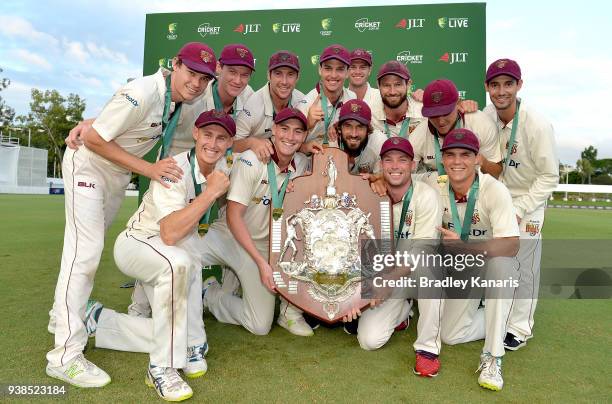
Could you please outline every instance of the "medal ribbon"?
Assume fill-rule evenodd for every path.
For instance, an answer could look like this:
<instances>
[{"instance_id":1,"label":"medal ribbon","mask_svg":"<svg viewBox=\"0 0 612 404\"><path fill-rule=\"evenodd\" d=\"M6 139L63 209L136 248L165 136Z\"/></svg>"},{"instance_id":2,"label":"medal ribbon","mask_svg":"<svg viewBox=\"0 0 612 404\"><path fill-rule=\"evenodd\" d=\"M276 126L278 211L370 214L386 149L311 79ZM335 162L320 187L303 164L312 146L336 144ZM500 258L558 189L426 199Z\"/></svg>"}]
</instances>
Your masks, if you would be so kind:
<instances>
[{"instance_id":1,"label":"medal ribbon","mask_svg":"<svg viewBox=\"0 0 612 404\"><path fill-rule=\"evenodd\" d=\"M267 165L268 178L270 190L271 190L272 204L273 209L282 209L282 206L286 190L290 177L290 173L287 173L280 190L278 189L276 175L274 166L276 165L271 159Z\"/></svg>"},{"instance_id":2,"label":"medal ribbon","mask_svg":"<svg viewBox=\"0 0 612 404\"><path fill-rule=\"evenodd\" d=\"M455 198L455 194L449 184L449 199L454 227L453 231L457 233L463 241L468 241L472 223L472 218L479 190L479 177L476 173L475 179L470 188L465 214L463 219L463 223L460 221Z\"/></svg>"},{"instance_id":3,"label":"medal ribbon","mask_svg":"<svg viewBox=\"0 0 612 404\"><path fill-rule=\"evenodd\" d=\"M413 194L413 185L412 183L404 196L404 197L400 219L400 222L398 232L398 237L396 241L396 250L402 235L402 234L405 221L405 217Z\"/></svg>"},{"instance_id":4,"label":"medal ribbon","mask_svg":"<svg viewBox=\"0 0 612 404\"><path fill-rule=\"evenodd\" d=\"M212 85L212 92L215 110L219 111L224 112L224 107L221 101L218 91L218 82L219 81L215 80ZM229 169L231 169L233 162L233 150L230 146L226 151L225 155L227 164ZM236 121L236 109L237 97L234 101L232 108L232 118Z\"/></svg>"},{"instance_id":5,"label":"medal ribbon","mask_svg":"<svg viewBox=\"0 0 612 404\"><path fill-rule=\"evenodd\" d=\"M177 103L171 118L170 115L170 109L172 101L171 98L171 73L166 78L166 89L162 119L162 141L160 159L164 159L169 151L173 136L181 113L182 103Z\"/></svg>"},{"instance_id":6,"label":"medal ribbon","mask_svg":"<svg viewBox=\"0 0 612 404\"><path fill-rule=\"evenodd\" d=\"M322 82L320 85L320 100L324 115L324 126L325 130L324 131L323 142L324 146L329 144L328 135L328 130L331 123L337 110L337 106L341 97L339 99L333 107L331 111L328 114L328 100L324 92Z\"/></svg>"},{"instance_id":7,"label":"medal ribbon","mask_svg":"<svg viewBox=\"0 0 612 404\"><path fill-rule=\"evenodd\" d=\"M504 171L508 165L510 161L511 154L516 140L516 134L518 129L519 123L519 116L520 102L517 98L516 103L516 110L512 121L513 125L511 131L511 135L508 143L508 147L504 167Z\"/></svg>"},{"instance_id":8,"label":"medal ribbon","mask_svg":"<svg viewBox=\"0 0 612 404\"><path fill-rule=\"evenodd\" d=\"M198 231L200 234L208 231L209 224L215 220L218 216L218 205L217 200L210 206L206 212L199 221ZM195 192L196 197L200 195L202 191L202 187L200 183L199 185L196 180L195 159L195 148L192 148L190 154L190 163L192 174L193 181Z\"/></svg>"},{"instance_id":9,"label":"medal ribbon","mask_svg":"<svg viewBox=\"0 0 612 404\"><path fill-rule=\"evenodd\" d=\"M407 134L409 126L410 118L405 118L402 122L402 123L398 136L404 138L408 138ZM385 132L387 136L387 138L391 138L392 134L386 120L385 119L384 124Z\"/></svg>"}]
</instances>

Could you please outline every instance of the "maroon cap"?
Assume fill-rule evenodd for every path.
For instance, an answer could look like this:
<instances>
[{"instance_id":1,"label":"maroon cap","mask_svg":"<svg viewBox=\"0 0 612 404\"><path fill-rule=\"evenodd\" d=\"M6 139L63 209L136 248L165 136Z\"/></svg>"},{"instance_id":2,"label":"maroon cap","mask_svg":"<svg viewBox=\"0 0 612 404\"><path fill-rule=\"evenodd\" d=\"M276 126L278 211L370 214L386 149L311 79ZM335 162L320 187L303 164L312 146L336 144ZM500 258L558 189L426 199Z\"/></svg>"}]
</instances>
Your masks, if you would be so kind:
<instances>
[{"instance_id":1,"label":"maroon cap","mask_svg":"<svg viewBox=\"0 0 612 404\"><path fill-rule=\"evenodd\" d=\"M380 157L382 157L388 152L392 150L396 150L404 153L408 155L412 158L414 158L414 153L413 148L411 144L408 139L401 137L390 137L382 145L380 153Z\"/></svg>"},{"instance_id":2,"label":"maroon cap","mask_svg":"<svg viewBox=\"0 0 612 404\"><path fill-rule=\"evenodd\" d=\"M372 66L372 57L370 53L366 50L361 48L358 48L353 50L350 54L350 61L351 63L356 60L362 60L368 64L370 66Z\"/></svg>"},{"instance_id":3,"label":"maroon cap","mask_svg":"<svg viewBox=\"0 0 612 404\"><path fill-rule=\"evenodd\" d=\"M186 66L192 70L209 75L214 77L216 68L217 60L214 51L205 44L197 42L188 42L180 50L177 56Z\"/></svg>"},{"instance_id":4,"label":"maroon cap","mask_svg":"<svg viewBox=\"0 0 612 404\"><path fill-rule=\"evenodd\" d=\"M422 115L426 117L433 117L446 115L452 112L459 98L458 91L455 85L451 80L445 79L438 79L440 80L435 80L428 84L423 93L423 100Z\"/></svg>"},{"instance_id":5,"label":"maroon cap","mask_svg":"<svg viewBox=\"0 0 612 404\"><path fill-rule=\"evenodd\" d=\"M336 59L349 66L351 60L349 51L341 45L336 44L328 47L324 49L320 56L319 60L319 64L321 64L325 61L332 59Z\"/></svg>"},{"instance_id":6,"label":"maroon cap","mask_svg":"<svg viewBox=\"0 0 612 404\"><path fill-rule=\"evenodd\" d=\"M486 74L486 80L487 84L491 79L500 75L509 75L517 80L521 80L521 71L520 67L516 61L509 59L500 59L493 62L488 68Z\"/></svg>"},{"instance_id":7,"label":"maroon cap","mask_svg":"<svg viewBox=\"0 0 612 404\"><path fill-rule=\"evenodd\" d=\"M221 126L233 137L236 133L236 124L231 116L222 111L218 111L213 109L205 112L201 113L195 122L195 125L198 129L212 124L216 124Z\"/></svg>"},{"instance_id":8,"label":"maroon cap","mask_svg":"<svg viewBox=\"0 0 612 404\"><path fill-rule=\"evenodd\" d=\"M255 72L255 66L254 57L250 49L246 46L242 44L229 44L224 47L219 58L219 62L224 65L236 65L245 66L250 68Z\"/></svg>"},{"instance_id":9,"label":"maroon cap","mask_svg":"<svg viewBox=\"0 0 612 404\"><path fill-rule=\"evenodd\" d=\"M288 67L300 72L300 66L298 58L294 53L284 50L282 50L275 53L270 57L268 67L268 72L279 67Z\"/></svg>"},{"instance_id":10,"label":"maroon cap","mask_svg":"<svg viewBox=\"0 0 612 404\"><path fill-rule=\"evenodd\" d=\"M307 128L307 119L302 112L295 108L289 107L283 109L278 113L276 115L274 119L274 124L278 124L289 119L298 119L303 125L305 131Z\"/></svg>"},{"instance_id":11,"label":"maroon cap","mask_svg":"<svg viewBox=\"0 0 612 404\"><path fill-rule=\"evenodd\" d=\"M342 105L341 109L340 109L338 122L341 123L347 120L351 120L352 119L357 121L364 125L369 125L371 120L371 110L368 105L362 100L355 99L351 99Z\"/></svg>"},{"instance_id":12,"label":"maroon cap","mask_svg":"<svg viewBox=\"0 0 612 404\"><path fill-rule=\"evenodd\" d=\"M390 74L395 75L405 80L410 80L411 76L409 71L407 67L403 64L397 61L392 60L385 63L380 67L377 76L377 82L383 77Z\"/></svg>"},{"instance_id":13,"label":"maroon cap","mask_svg":"<svg viewBox=\"0 0 612 404\"><path fill-rule=\"evenodd\" d=\"M442 151L453 148L458 148L470 150L477 154L478 154L479 150L479 141L477 137L473 132L468 129L462 128L451 130L444 138L443 144L440 150Z\"/></svg>"}]
</instances>

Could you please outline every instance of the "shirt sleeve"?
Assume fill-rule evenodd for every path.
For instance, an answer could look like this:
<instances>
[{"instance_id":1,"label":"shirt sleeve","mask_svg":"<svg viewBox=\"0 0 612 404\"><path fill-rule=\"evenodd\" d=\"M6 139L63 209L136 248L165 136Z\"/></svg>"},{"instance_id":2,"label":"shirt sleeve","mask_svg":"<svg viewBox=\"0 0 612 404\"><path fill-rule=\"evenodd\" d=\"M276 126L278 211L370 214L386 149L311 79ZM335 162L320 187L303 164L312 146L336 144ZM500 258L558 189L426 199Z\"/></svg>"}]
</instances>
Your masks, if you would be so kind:
<instances>
[{"instance_id":1,"label":"shirt sleeve","mask_svg":"<svg viewBox=\"0 0 612 404\"><path fill-rule=\"evenodd\" d=\"M243 205L248 206L253 197L261 175L261 170L265 168L254 156L253 152L248 152L242 154L233 165L230 180L230 184L227 199L239 203Z\"/></svg>"},{"instance_id":2,"label":"shirt sleeve","mask_svg":"<svg viewBox=\"0 0 612 404\"><path fill-rule=\"evenodd\" d=\"M185 201L187 192L185 181L180 181L175 183L168 181L166 183L170 184L170 188L166 188L160 183L156 181L151 181L149 190L152 194L152 199L154 202L154 209L153 216L157 224L165 217L174 212L182 209L186 207ZM187 176L191 177L188 173Z\"/></svg>"},{"instance_id":3,"label":"shirt sleeve","mask_svg":"<svg viewBox=\"0 0 612 404\"><path fill-rule=\"evenodd\" d=\"M494 121L486 114L484 112L478 111L474 117L477 121L476 130L480 143L480 154L493 163L498 163L502 160L499 137L498 134L498 129Z\"/></svg>"},{"instance_id":4,"label":"shirt sleeve","mask_svg":"<svg viewBox=\"0 0 612 404\"><path fill-rule=\"evenodd\" d=\"M252 96L251 99L247 102L243 108L238 114L236 121L236 135L235 140L239 140L247 138L251 135L255 128L255 115L259 115L256 106L254 109L253 100Z\"/></svg>"},{"instance_id":5,"label":"shirt sleeve","mask_svg":"<svg viewBox=\"0 0 612 404\"><path fill-rule=\"evenodd\" d=\"M442 213L438 193L431 187L424 183L414 186L419 195L416 201L415 210L417 213L415 216L414 239L439 239L439 230L436 228L442 225Z\"/></svg>"},{"instance_id":6,"label":"shirt sleeve","mask_svg":"<svg viewBox=\"0 0 612 404\"><path fill-rule=\"evenodd\" d=\"M550 195L556 188L559 181L559 164L554 136L554 131L552 125L547 124L538 128L530 134L530 138L529 150L530 156L535 165L537 176L535 180L531 185L527 193L517 198L514 203L518 216L522 217L527 213L531 212L545 204Z\"/></svg>"},{"instance_id":7,"label":"shirt sleeve","mask_svg":"<svg viewBox=\"0 0 612 404\"><path fill-rule=\"evenodd\" d=\"M488 215L491 223L493 237L497 238L512 237L519 237L520 233L510 192L501 182L495 180L490 186L490 195L487 199L486 203L486 207L489 211ZM490 196L494 196L492 199Z\"/></svg>"},{"instance_id":8,"label":"shirt sleeve","mask_svg":"<svg viewBox=\"0 0 612 404\"><path fill-rule=\"evenodd\" d=\"M94 122L92 126L105 141L109 142L113 140L130 129L136 126L146 116L145 112L146 108L144 97L136 88L122 88L113 95Z\"/></svg>"}]
</instances>

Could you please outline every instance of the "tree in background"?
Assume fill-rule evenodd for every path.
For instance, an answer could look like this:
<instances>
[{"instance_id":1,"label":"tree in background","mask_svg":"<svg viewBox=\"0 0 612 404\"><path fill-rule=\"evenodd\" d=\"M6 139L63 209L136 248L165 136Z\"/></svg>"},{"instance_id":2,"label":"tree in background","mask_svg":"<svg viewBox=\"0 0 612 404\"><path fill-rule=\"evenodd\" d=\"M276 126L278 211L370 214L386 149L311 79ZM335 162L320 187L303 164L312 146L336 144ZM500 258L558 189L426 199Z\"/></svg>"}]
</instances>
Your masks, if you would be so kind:
<instances>
[{"instance_id":1,"label":"tree in background","mask_svg":"<svg viewBox=\"0 0 612 404\"><path fill-rule=\"evenodd\" d=\"M589 161L592 165L596 162L597 158L597 154L598 152L596 148L594 146L590 145L590 146L584 149L581 153L581 159L585 159Z\"/></svg>"},{"instance_id":2,"label":"tree in background","mask_svg":"<svg viewBox=\"0 0 612 404\"><path fill-rule=\"evenodd\" d=\"M8 106L4 101L0 95L0 126L7 127L11 126L12 121L14 117L15 113L14 109ZM5 89L10 85L10 80L7 78L0 77L0 92ZM2 73L4 69L0 68L0 73Z\"/></svg>"},{"instance_id":3,"label":"tree in background","mask_svg":"<svg viewBox=\"0 0 612 404\"><path fill-rule=\"evenodd\" d=\"M76 94L69 94L67 98L63 96L56 90L49 90L43 91L36 89L32 89L30 106L31 112L26 116L21 116L17 118L23 128L30 131L32 138L32 147L44 148L49 150L48 165L48 175L55 173L57 177L61 176L61 164L65 147L64 140L70 130L82 119L82 115L86 107L85 101Z\"/></svg>"},{"instance_id":4,"label":"tree in background","mask_svg":"<svg viewBox=\"0 0 612 404\"><path fill-rule=\"evenodd\" d=\"M586 158L582 158L577 161L577 169L580 174L581 174L582 179L582 183L583 185L588 178L588 184L591 184L591 175L592 175L594 171L593 166L590 160Z\"/></svg>"}]
</instances>

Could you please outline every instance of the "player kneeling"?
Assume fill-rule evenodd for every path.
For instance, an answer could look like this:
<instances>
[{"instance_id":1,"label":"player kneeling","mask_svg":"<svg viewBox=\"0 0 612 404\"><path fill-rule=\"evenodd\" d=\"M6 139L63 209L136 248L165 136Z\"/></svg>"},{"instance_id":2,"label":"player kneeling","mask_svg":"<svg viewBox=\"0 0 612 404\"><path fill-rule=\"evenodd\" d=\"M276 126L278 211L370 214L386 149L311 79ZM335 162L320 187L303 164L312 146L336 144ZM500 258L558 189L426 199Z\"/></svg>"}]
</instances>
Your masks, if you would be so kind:
<instances>
[{"instance_id":1,"label":"player kneeling","mask_svg":"<svg viewBox=\"0 0 612 404\"><path fill-rule=\"evenodd\" d=\"M106 309L98 302L91 302L86 320L89 334L96 336L96 346L109 349L151 353L145 383L156 390L160 397L168 401L182 401L192 396L192 389L178 374L180 368L188 378L203 376L208 367L203 356L209 351L203 321L201 288L202 282L201 264L198 249L205 240L200 240L215 202L229 188L228 168L224 157L227 149L231 147L235 133L235 123L229 115L216 111L208 111L201 114L195 123L193 134L196 144L191 151L179 154L174 158L184 173L182 179L176 182L168 181L169 189L153 181L138 210L128 222L128 228L118 236L114 250L115 263L124 274L141 281L152 308L152 318L136 317Z\"/></svg>"}]
</instances>

